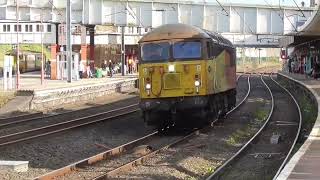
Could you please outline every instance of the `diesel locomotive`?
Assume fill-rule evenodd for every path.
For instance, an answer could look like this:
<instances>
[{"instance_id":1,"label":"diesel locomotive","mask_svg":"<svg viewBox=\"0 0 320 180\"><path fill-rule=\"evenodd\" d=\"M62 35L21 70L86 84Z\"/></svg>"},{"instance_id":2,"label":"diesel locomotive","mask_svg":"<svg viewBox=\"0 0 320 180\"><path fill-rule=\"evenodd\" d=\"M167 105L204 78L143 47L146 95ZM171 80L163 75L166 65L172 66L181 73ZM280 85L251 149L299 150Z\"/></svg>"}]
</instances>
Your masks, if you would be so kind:
<instances>
[{"instance_id":1,"label":"diesel locomotive","mask_svg":"<svg viewBox=\"0 0 320 180\"><path fill-rule=\"evenodd\" d=\"M235 106L236 102L236 52L232 43L218 34L194 26L182 24L167 24L156 28L142 37L139 42L139 75L140 107L143 113L144 121L149 125L154 125L160 129L175 124L179 115L197 115L201 118L195 118L196 121L211 122L219 116L223 115ZM186 120L181 118L182 124Z\"/></svg>"}]
</instances>

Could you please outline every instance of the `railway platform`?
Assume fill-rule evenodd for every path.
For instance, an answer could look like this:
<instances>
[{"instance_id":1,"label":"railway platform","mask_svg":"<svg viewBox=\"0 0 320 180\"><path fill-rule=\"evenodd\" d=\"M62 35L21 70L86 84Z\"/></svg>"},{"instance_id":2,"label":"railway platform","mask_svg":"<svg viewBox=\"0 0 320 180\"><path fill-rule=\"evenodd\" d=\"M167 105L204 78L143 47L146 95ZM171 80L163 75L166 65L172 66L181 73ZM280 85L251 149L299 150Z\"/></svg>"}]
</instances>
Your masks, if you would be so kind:
<instances>
[{"instance_id":1,"label":"railway platform","mask_svg":"<svg viewBox=\"0 0 320 180\"><path fill-rule=\"evenodd\" d=\"M56 107L60 105L71 103L76 103L82 101L92 100L98 97L103 96L114 93L119 93L130 90L135 88L136 86L137 75L133 74L131 75L121 76L121 74L115 74L111 79L110 77L96 78L82 79L69 83L65 80L55 80L45 79L43 85L41 85L40 76L39 72L34 72L32 73L26 73L21 75L20 86L19 90L17 90L17 94L16 98L11 101L5 106L0 109L0 114L6 113L13 109L20 111L36 110L40 110L47 107Z\"/></svg>"},{"instance_id":2,"label":"railway platform","mask_svg":"<svg viewBox=\"0 0 320 180\"><path fill-rule=\"evenodd\" d=\"M284 72L279 72L277 76L282 76L294 82L303 86L309 90L315 98L318 105L318 114L315 122L310 134L307 139L297 152L295 153L280 174L277 179L279 180L288 179L293 180L302 179L307 180L316 179L320 179L319 162L320 164L320 105L319 107L320 101L320 81L306 76L301 74L295 74Z\"/></svg>"}]
</instances>

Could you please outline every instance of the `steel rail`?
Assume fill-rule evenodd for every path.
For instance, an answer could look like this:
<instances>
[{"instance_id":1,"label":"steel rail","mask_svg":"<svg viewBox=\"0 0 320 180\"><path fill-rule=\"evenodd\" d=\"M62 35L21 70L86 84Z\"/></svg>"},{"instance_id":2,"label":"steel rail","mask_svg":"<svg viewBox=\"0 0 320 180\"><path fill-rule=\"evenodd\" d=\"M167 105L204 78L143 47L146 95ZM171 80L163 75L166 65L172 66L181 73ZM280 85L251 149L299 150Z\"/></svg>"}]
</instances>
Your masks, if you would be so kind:
<instances>
[{"instance_id":1,"label":"steel rail","mask_svg":"<svg viewBox=\"0 0 320 180\"><path fill-rule=\"evenodd\" d=\"M235 159L248 148L251 143L257 138L264 129L270 120L273 113L274 107L274 100L273 95L271 90L265 82L262 77L262 75L261 74L260 78L263 83L268 90L270 94L272 103L271 106L271 111L270 111L268 116L265 121L265 122L256 134L252 137L251 137L249 141L245 144L230 158L225 162L207 178L205 179L209 180L223 173L223 170L233 162L234 162Z\"/></svg>"},{"instance_id":2,"label":"steel rail","mask_svg":"<svg viewBox=\"0 0 320 180\"><path fill-rule=\"evenodd\" d=\"M79 111L84 110L82 109L79 110L71 111L55 114L48 115L44 116L36 116L32 114L24 116L23 115L17 119L18 118L12 117L11 119L11 117L7 119L0 119L0 128L3 128L8 126L15 125L22 123L33 121L36 121L41 120L45 118L51 118L58 117L58 116L70 114L75 113ZM39 113L39 114L43 115L42 111L41 113ZM38 114L37 113L33 113L36 114ZM108 112L107 110L106 112Z\"/></svg>"},{"instance_id":3,"label":"steel rail","mask_svg":"<svg viewBox=\"0 0 320 180\"><path fill-rule=\"evenodd\" d=\"M240 78L243 74L244 73L240 73L236 79L236 82L238 82Z\"/></svg>"},{"instance_id":4,"label":"steel rail","mask_svg":"<svg viewBox=\"0 0 320 180\"><path fill-rule=\"evenodd\" d=\"M296 136L289 151L287 155L277 172L273 179L274 180L278 177L280 173L286 164L296 144L299 137L301 131L302 121L302 116L301 109L297 101L291 93L291 92L284 87L278 82L271 77L273 76L270 76L272 81L276 82L275 83L289 94L295 103L297 107L299 115L299 125Z\"/></svg>"},{"instance_id":5,"label":"steel rail","mask_svg":"<svg viewBox=\"0 0 320 180\"><path fill-rule=\"evenodd\" d=\"M181 142L198 134L211 126L198 130L194 131L191 133L173 142L168 145L162 147L157 150L143 156L134 160L106 173L95 178L93 179L96 180L108 179L108 177L113 176L121 172L128 171L132 169L132 168L142 164L148 159L150 158L159 152L165 149L167 149ZM250 76L248 76L248 91L246 95L240 103L234 108L228 112L226 113L229 114L235 110L236 109L240 107L248 97L250 93L251 89L250 82ZM217 119L212 123L215 123L219 120Z\"/></svg>"},{"instance_id":6,"label":"steel rail","mask_svg":"<svg viewBox=\"0 0 320 180\"><path fill-rule=\"evenodd\" d=\"M132 168L142 164L149 158L161 151L169 148L172 147L177 144L194 136L200 133L200 130L197 130L185 136L178 139L173 142L158 149L137 159L134 160L119 167L106 173L95 178L93 178L93 180L97 180L108 179L108 177L113 176L119 173L124 171L128 171L132 169Z\"/></svg>"},{"instance_id":7,"label":"steel rail","mask_svg":"<svg viewBox=\"0 0 320 180\"><path fill-rule=\"evenodd\" d=\"M159 135L157 131L135 140L119 146L107 151L98 154L72 164L61 168L50 172L46 174L39 176L34 179L39 180L44 180L53 179L59 176L62 176L67 174L73 171L77 171L78 167L84 166L86 165L90 165L109 158L119 155L124 152L125 152L129 149L135 147L157 135Z\"/></svg>"},{"instance_id":8,"label":"steel rail","mask_svg":"<svg viewBox=\"0 0 320 180\"><path fill-rule=\"evenodd\" d=\"M239 104L238 104L232 109L226 113L225 117L231 113L242 105L249 95L251 91L250 78L251 75L249 75L247 80L248 84L248 90L246 95Z\"/></svg>"},{"instance_id":9,"label":"steel rail","mask_svg":"<svg viewBox=\"0 0 320 180\"><path fill-rule=\"evenodd\" d=\"M3 136L0 137L0 146L2 146L19 142L47 135L60 132L90 124L99 122L111 119L117 117L129 114L135 112L139 110L138 105L139 104L135 104L131 105L115 109L109 111L96 114L80 118L75 119L68 121L42 127L28 130L26 131L16 133ZM119 114L108 116L109 117L104 117L104 115L107 115L114 112ZM125 112L120 112L123 111Z\"/></svg>"},{"instance_id":10,"label":"steel rail","mask_svg":"<svg viewBox=\"0 0 320 180\"><path fill-rule=\"evenodd\" d=\"M1 118L0 121L1 125L0 123L0 129L2 126L6 126L4 125L9 124L14 122L21 121L27 119L32 119L41 118L45 117L43 116L43 112L35 112L37 113L27 114L19 115L17 116L13 116L5 118Z\"/></svg>"}]
</instances>

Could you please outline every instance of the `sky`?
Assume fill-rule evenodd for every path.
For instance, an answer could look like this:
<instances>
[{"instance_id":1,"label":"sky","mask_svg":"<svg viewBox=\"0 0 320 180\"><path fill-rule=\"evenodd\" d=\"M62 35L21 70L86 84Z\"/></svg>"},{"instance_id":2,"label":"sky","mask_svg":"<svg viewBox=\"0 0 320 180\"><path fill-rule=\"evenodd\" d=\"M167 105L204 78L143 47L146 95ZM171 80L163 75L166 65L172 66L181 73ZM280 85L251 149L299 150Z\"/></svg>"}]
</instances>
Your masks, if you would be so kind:
<instances>
[{"instance_id":1,"label":"sky","mask_svg":"<svg viewBox=\"0 0 320 180\"><path fill-rule=\"evenodd\" d=\"M241 3L248 4L254 4L267 5L268 2L268 4L279 5L279 1L281 5L290 6L296 6L294 2L294 0L217 0L221 3L224 4L229 4L231 3L236 4ZM303 1L305 2L305 6L309 6L309 4L310 0L295 0L298 5L301 6L301 2ZM202 2L209 2L216 3L216 0L195 0L193 1ZM267 1L267 3L265 2Z\"/></svg>"}]
</instances>

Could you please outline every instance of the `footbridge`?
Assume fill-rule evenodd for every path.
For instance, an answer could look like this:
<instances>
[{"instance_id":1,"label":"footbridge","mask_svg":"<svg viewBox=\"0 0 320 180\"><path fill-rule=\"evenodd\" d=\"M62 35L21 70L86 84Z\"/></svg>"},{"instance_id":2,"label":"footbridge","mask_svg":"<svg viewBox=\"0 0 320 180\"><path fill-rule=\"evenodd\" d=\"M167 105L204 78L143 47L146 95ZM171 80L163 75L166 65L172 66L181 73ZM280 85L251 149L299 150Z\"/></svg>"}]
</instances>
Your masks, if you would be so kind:
<instances>
[{"instance_id":1,"label":"footbridge","mask_svg":"<svg viewBox=\"0 0 320 180\"><path fill-rule=\"evenodd\" d=\"M74 24L73 39L74 44L92 43L99 44L120 44L120 27L125 25L126 44L135 44L143 34L162 24L175 23L183 23L190 24L213 31L219 32L237 46L246 47L279 47L279 38L287 34L297 32L301 25L314 15L314 8L310 7L296 7L276 6L269 4L267 0L265 5L234 4L217 2L211 3L203 1L199 2L178 0L120 0L116 1L110 0L72 0L72 23ZM40 30L38 27L40 23L45 24L47 28L44 28L45 43L50 44L63 44L64 42L59 42L59 37L63 36L66 10L66 0L18 0L18 8L15 0L0 0L0 43L7 44L16 42L16 33L15 24L17 16L22 26L18 28L21 43L40 43ZM81 31L86 32L86 37L81 38ZM104 30L100 31L99 25L104 25ZM30 25L35 27L30 29Z\"/></svg>"}]
</instances>

